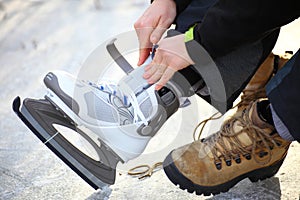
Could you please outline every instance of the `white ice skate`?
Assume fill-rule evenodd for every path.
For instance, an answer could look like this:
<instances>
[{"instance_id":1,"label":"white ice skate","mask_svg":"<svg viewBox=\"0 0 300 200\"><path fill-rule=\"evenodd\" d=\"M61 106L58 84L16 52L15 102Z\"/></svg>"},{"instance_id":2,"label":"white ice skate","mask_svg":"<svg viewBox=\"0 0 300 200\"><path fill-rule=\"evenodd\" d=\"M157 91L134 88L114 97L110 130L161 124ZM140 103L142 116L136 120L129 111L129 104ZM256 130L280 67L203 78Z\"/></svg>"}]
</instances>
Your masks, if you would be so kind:
<instances>
[{"instance_id":1,"label":"white ice skate","mask_svg":"<svg viewBox=\"0 0 300 200\"><path fill-rule=\"evenodd\" d=\"M116 166L119 161L126 162L138 156L142 153L150 139L154 136L168 118L180 107L180 103L185 96L183 90L175 83L169 82L167 86L158 91L154 91L154 86L149 85L141 76L144 72L144 68L151 60L151 55L143 66L133 69L119 53L115 47L113 41L106 46L110 54L123 70L126 75L117 83L110 83L106 82L92 83L86 80L78 80L73 76L65 72L58 71L48 73L43 80L48 89L44 99L37 100L28 98L23 101L22 105L19 97L16 98L13 104L13 109L22 120L37 136L46 145L58 156L95 189L100 188L108 184L113 184L115 180ZM83 151L73 143L67 134L60 127L65 127L71 129L87 141L96 153L96 158Z\"/></svg>"}]
</instances>

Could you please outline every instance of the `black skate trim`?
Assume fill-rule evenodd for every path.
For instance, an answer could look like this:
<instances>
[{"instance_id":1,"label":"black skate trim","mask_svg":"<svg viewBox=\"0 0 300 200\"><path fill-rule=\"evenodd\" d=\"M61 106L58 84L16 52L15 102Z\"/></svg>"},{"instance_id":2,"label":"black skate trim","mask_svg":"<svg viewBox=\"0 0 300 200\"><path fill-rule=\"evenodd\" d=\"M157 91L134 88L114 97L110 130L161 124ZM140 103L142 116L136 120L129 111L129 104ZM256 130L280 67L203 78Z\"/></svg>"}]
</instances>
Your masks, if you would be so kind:
<instances>
[{"instance_id":1,"label":"black skate trim","mask_svg":"<svg viewBox=\"0 0 300 200\"><path fill-rule=\"evenodd\" d=\"M28 99L24 99L22 107L20 97L16 97L13 103L13 110L18 116L33 133L53 152L75 172L91 186L95 189L102 188L115 182L116 166L119 161L122 161L108 146L101 141L101 145L100 147L82 131L76 128L73 122L66 118L66 116L60 112L48 101L44 99L40 100ZM62 125L75 131L87 140L95 149L101 161L97 161L84 154L60 134L57 134L58 131L53 127L53 124Z\"/></svg>"},{"instance_id":2,"label":"black skate trim","mask_svg":"<svg viewBox=\"0 0 300 200\"><path fill-rule=\"evenodd\" d=\"M246 178L249 178L251 182L255 182L269 178L273 176L277 173L283 162L285 158L285 156L280 160L272 165L268 167L260 168L239 176L225 183L219 185L211 186L202 186L194 183L182 174L175 165L171 156L172 152L166 157L163 163L163 166L165 173L171 182L175 185L179 185L179 189L186 190L190 193L194 192L198 195L210 196L212 194L214 195L229 191L229 189L236 185L237 183Z\"/></svg>"}]
</instances>

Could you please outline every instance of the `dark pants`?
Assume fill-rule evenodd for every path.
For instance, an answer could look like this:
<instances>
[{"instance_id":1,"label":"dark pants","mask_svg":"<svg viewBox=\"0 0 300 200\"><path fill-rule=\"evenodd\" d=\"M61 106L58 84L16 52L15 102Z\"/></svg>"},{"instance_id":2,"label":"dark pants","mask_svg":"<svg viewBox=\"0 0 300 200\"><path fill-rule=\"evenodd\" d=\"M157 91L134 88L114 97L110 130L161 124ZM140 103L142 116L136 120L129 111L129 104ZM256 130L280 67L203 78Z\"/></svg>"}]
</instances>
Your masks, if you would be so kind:
<instances>
[{"instance_id":1,"label":"dark pants","mask_svg":"<svg viewBox=\"0 0 300 200\"><path fill-rule=\"evenodd\" d=\"M271 79L266 88L267 95L276 113L289 131L293 138L299 142L300 142L300 49L286 64L281 70L277 72L275 76Z\"/></svg>"}]
</instances>

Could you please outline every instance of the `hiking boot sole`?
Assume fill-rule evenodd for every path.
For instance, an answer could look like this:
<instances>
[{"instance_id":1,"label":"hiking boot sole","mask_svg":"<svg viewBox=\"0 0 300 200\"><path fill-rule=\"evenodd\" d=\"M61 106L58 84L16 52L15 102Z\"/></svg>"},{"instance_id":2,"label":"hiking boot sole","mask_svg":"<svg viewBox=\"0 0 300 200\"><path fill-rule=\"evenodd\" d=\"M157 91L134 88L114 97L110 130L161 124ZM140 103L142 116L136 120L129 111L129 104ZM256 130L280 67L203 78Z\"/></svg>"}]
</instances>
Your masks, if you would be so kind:
<instances>
[{"instance_id":1,"label":"hiking boot sole","mask_svg":"<svg viewBox=\"0 0 300 200\"><path fill-rule=\"evenodd\" d=\"M246 178L249 178L251 182L257 182L257 181L272 177L277 173L283 162L285 157L277 162L267 167L257 169L247 173L241 175L225 183L213 186L202 186L194 183L183 175L176 167L171 156L172 152L166 157L163 163L163 167L166 174L169 179L173 184L178 185L182 190L186 190L190 193L196 192L197 195L201 195L208 196L212 194L214 195L219 194L222 192L226 192L235 185L242 180Z\"/></svg>"}]
</instances>

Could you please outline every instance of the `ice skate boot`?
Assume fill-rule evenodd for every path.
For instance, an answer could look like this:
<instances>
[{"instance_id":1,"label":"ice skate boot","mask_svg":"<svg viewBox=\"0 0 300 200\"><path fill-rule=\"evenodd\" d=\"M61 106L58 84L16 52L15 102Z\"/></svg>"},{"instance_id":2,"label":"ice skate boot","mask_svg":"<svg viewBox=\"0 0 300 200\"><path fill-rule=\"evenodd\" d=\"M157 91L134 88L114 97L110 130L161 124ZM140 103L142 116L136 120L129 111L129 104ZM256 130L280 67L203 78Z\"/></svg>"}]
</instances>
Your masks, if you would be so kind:
<instances>
[{"instance_id":1,"label":"ice skate boot","mask_svg":"<svg viewBox=\"0 0 300 200\"><path fill-rule=\"evenodd\" d=\"M154 86L148 84L142 77L144 71L144 67L152 60L151 56L142 67L132 68L117 50L112 42L106 46L111 55L127 75L126 75L117 83L100 82L96 84L85 80L79 80L75 77L65 72L51 72L46 75L44 79L44 83L48 89L44 99L37 100L26 98L21 105L20 97L16 98L13 104L13 109L22 120L41 141L46 145L88 183L96 189L101 188L109 184L113 184L115 180L116 166L119 161L126 162L140 155L144 150L148 142L157 132L165 122L180 106L180 102L185 102L181 104L186 106L186 90L179 87L175 81L170 81L165 87L158 91L154 91ZM89 145L83 148L73 141L74 137L78 137ZM73 130L73 134L64 133L66 128ZM84 152L84 148L90 149Z\"/></svg>"}]
</instances>

